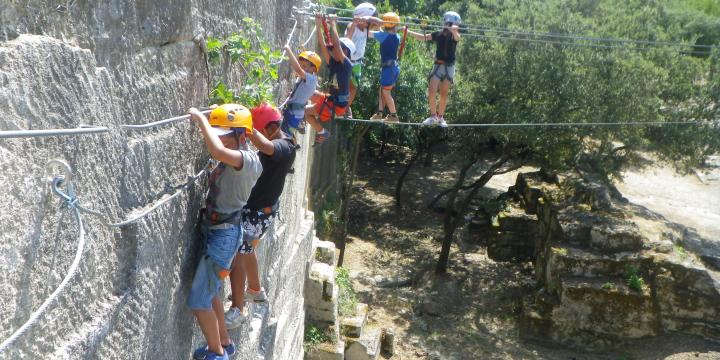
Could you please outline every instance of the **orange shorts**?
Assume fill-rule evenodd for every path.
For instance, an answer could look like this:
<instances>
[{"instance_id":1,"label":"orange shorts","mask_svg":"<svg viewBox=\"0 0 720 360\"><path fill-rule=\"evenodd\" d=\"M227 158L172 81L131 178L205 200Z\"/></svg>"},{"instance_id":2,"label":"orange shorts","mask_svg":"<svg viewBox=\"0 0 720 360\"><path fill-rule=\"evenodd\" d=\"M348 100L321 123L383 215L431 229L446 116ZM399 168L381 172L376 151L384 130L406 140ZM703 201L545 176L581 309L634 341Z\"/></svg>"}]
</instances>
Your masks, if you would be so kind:
<instances>
[{"instance_id":1,"label":"orange shorts","mask_svg":"<svg viewBox=\"0 0 720 360\"><path fill-rule=\"evenodd\" d=\"M345 114L347 106L340 106L334 105L333 100L329 99L327 95L316 95L318 94L312 96L312 101L315 105L315 109L319 115L319 119L324 122L331 120L333 116L332 110L334 107L334 112L335 116L341 116Z\"/></svg>"}]
</instances>

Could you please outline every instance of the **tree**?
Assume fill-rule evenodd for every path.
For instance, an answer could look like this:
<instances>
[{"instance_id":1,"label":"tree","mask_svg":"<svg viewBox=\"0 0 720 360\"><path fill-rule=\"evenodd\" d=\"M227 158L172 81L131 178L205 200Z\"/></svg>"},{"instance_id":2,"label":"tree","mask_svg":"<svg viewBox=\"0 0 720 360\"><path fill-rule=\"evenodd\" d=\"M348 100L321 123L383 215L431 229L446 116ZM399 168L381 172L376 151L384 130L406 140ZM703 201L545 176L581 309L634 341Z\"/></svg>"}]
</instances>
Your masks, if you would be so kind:
<instances>
[{"instance_id":1,"label":"tree","mask_svg":"<svg viewBox=\"0 0 720 360\"><path fill-rule=\"evenodd\" d=\"M458 82L449 106L449 119L461 119L465 123L514 123L519 124L562 123L703 121L703 124L650 126L593 126L486 128L473 130L453 129L449 131L451 154L464 154L456 159L459 170L454 186L446 190L443 244L436 271L445 273L455 230L460 224L471 200L494 175L527 163L538 164L550 170L568 169L578 165L577 160L582 159L610 185L623 167L633 162L638 151L652 150L681 169L701 164L705 156L720 151L717 118L718 80L717 52L708 59L693 56L672 46L648 50L602 49L564 44L532 43L517 38L481 41L465 36L458 57ZM680 25L671 21L661 4L647 0L593 2L587 1L570 2L565 1L529 2L516 0L466 5L464 19L470 23L491 23L496 27L585 34L597 36L670 41L682 41L676 31ZM496 154L495 160L484 163L481 171L473 170L488 151ZM480 173L477 177L468 176L474 171Z\"/></svg>"}]
</instances>

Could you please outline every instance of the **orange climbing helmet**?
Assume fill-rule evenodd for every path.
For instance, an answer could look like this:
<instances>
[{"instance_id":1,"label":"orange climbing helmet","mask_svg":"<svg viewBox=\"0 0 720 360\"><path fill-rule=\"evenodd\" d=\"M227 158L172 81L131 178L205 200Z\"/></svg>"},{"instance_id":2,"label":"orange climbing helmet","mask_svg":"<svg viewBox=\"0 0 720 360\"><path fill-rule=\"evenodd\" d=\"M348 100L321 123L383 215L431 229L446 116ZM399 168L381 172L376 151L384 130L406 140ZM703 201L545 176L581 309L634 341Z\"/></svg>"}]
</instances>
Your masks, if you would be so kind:
<instances>
[{"instance_id":1,"label":"orange climbing helmet","mask_svg":"<svg viewBox=\"0 0 720 360\"><path fill-rule=\"evenodd\" d=\"M253 125L251 112L244 106L237 104L223 104L211 111L208 121L212 128L214 133L219 136L226 135L240 129L247 133L252 133Z\"/></svg>"},{"instance_id":2,"label":"orange climbing helmet","mask_svg":"<svg viewBox=\"0 0 720 360\"><path fill-rule=\"evenodd\" d=\"M383 27L387 28L391 28L399 25L399 24L401 20L398 14L397 14L393 12L389 12L384 14L383 14L382 18L383 22Z\"/></svg>"},{"instance_id":3,"label":"orange climbing helmet","mask_svg":"<svg viewBox=\"0 0 720 360\"><path fill-rule=\"evenodd\" d=\"M321 67L322 61L319 55L312 51L302 51L304 52L300 53L298 57L302 59L306 60L310 62L315 66L317 72L320 68Z\"/></svg>"},{"instance_id":4,"label":"orange climbing helmet","mask_svg":"<svg viewBox=\"0 0 720 360\"><path fill-rule=\"evenodd\" d=\"M262 103L251 110L253 127L258 130L262 130L266 128L270 123L282 121L282 115L278 109L274 106L268 103Z\"/></svg>"}]
</instances>

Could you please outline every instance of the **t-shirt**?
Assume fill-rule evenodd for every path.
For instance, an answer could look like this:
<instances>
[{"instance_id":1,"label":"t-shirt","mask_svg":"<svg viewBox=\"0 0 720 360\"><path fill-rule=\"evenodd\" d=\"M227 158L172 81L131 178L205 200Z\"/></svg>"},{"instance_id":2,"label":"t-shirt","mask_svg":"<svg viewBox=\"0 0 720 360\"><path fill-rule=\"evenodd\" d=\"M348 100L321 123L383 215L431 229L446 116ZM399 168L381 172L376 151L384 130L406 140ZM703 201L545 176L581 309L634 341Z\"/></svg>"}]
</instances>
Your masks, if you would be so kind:
<instances>
[{"instance_id":1,"label":"t-shirt","mask_svg":"<svg viewBox=\"0 0 720 360\"><path fill-rule=\"evenodd\" d=\"M380 44L381 64L391 60L398 60L398 50L401 40L400 35L387 32L379 31L373 32L373 36Z\"/></svg>"},{"instance_id":2,"label":"t-shirt","mask_svg":"<svg viewBox=\"0 0 720 360\"><path fill-rule=\"evenodd\" d=\"M457 44L458 43L453 37L452 33L449 31L438 31L432 33L431 36L433 41L436 42L436 52L435 59L438 60L444 61L446 64L451 65L455 63L455 56Z\"/></svg>"},{"instance_id":3,"label":"t-shirt","mask_svg":"<svg viewBox=\"0 0 720 360\"><path fill-rule=\"evenodd\" d=\"M355 51L351 55L351 61L356 64L358 61L363 59L364 57L368 35L368 31L359 29L360 28L355 27L351 39L355 45Z\"/></svg>"},{"instance_id":4,"label":"t-shirt","mask_svg":"<svg viewBox=\"0 0 720 360\"><path fill-rule=\"evenodd\" d=\"M342 62L338 62L332 57L330 57L329 66L331 73L335 75L335 79L337 84L337 89L332 93L337 97L334 105L342 106L346 106L348 102L350 85L350 78L352 71L352 64L345 56Z\"/></svg>"},{"instance_id":5,"label":"t-shirt","mask_svg":"<svg viewBox=\"0 0 720 360\"><path fill-rule=\"evenodd\" d=\"M310 98L314 93L317 87L318 80L316 75L306 72L305 79L298 79L292 94L288 102L290 104L300 104L305 105ZM292 110L292 114L298 117L302 118L304 115L304 109L299 108L295 110Z\"/></svg>"},{"instance_id":6,"label":"t-shirt","mask_svg":"<svg viewBox=\"0 0 720 360\"><path fill-rule=\"evenodd\" d=\"M278 200L283 190L286 176L292 167L296 154L295 147L292 143L291 139L284 138L271 140L274 146L274 151L272 157L262 153L259 153L260 162L262 163L262 174L253 188L247 203L248 207L254 209L260 209L274 205Z\"/></svg>"},{"instance_id":7,"label":"t-shirt","mask_svg":"<svg viewBox=\"0 0 720 360\"><path fill-rule=\"evenodd\" d=\"M209 189L206 204L209 210L225 214L231 214L242 209L247 202L252 190L263 171L263 167L260 159L254 151L238 150L242 153L243 159L243 164L242 168L238 170L231 166L221 163L212 171L209 177Z\"/></svg>"}]
</instances>

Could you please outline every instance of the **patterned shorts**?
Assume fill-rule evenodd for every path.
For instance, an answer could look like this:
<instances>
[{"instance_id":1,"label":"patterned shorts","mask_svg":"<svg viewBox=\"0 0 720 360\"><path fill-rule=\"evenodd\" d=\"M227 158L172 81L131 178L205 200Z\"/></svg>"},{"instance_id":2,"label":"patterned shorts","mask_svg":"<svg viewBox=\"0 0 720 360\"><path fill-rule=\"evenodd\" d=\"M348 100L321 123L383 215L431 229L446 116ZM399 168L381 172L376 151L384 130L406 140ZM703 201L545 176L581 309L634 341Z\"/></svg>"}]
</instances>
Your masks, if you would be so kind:
<instances>
[{"instance_id":1,"label":"patterned shorts","mask_svg":"<svg viewBox=\"0 0 720 360\"><path fill-rule=\"evenodd\" d=\"M259 240L273 221L276 215L277 211L271 211L267 213L262 209L258 210L245 207L242 210L243 241L238 250L239 253L244 254L249 254L254 252L254 248L258 245Z\"/></svg>"}]
</instances>

